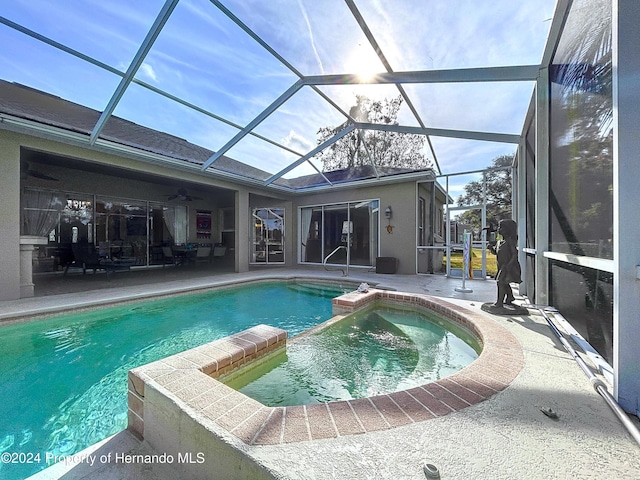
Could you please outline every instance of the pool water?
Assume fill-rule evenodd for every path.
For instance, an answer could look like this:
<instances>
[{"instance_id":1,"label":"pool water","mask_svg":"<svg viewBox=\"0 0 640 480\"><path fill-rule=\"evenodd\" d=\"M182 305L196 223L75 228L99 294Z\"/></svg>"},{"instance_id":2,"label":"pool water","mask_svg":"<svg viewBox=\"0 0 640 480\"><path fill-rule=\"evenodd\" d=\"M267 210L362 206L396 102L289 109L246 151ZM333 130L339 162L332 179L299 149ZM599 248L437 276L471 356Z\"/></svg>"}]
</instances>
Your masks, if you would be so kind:
<instances>
[{"instance_id":1,"label":"pool water","mask_svg":"<svg viewBox=\"0 0 640 480\"><path fill-rule=\"evenodd\" d=\"M286 406L318 403L366 397L403 390L443 378L465 367L476 359L480 348L476 340L462 329L436 316L412 310L377 309L348 317L315 333L304 335L288 343L286 351L253 369L229 378L225 383L268 406Z\"/></svg>"},{"instance_id":2,"label":"pool water","mask_svg":"<svg viewBox=\"0 0 640 480\"><path fill-rule=\"evenodd\" d=\"M153 300L39 320L0 328L0 402L2 409L0 420L0 452L40 453L40 462L24 465L0 464L0 479L24 478L47 466L43 460L47 452L53 455L68 455L79 451L125 428L127 423L127 373L130 369L264 323L284 329L292 336L331 318L331 298L343 294L345 289L308 284L272 283Z\"/></svg>"}]
</instances>

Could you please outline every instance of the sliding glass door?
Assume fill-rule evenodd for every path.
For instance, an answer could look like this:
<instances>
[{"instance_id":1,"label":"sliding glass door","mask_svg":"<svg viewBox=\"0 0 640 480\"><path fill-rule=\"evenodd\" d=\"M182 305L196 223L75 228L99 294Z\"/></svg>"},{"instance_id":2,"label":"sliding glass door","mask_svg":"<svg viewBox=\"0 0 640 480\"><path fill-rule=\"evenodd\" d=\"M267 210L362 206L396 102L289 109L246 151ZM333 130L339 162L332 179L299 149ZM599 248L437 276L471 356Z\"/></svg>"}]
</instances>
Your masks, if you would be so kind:
<instances>
[{"instance_id":1,"label":"sliding glass door","mask_svg":"<svg viewBox=\"0 0 640 480\"><path fill-rule=\"evenodd\" d=\"M35 235L49 238L48 245L40 247L34 256L38 271L57 270L73 260L73 250L76 245L88 247L97 251L101 257L131 261L136 265L159 264L163 262L162 246L182 245L187 243L188 211L186 206L161 204L142 200L130 200L76 193L25 188L22 197L23 212L22 219L22 234Z\"/></svg>"},{"instance_id":2,"label":"sliding glass door","mask_svg":"<svg viewBox=\"0 0 640 480\"><path fill-rule=\"evenodd\" d=\"M368 200L366 201L305 207L300 209L300 263L323 263L326 258L326 263L337 265L353 265L372 266L378 254L379 217L379 200Z\"/></svg>"}]
</instances>

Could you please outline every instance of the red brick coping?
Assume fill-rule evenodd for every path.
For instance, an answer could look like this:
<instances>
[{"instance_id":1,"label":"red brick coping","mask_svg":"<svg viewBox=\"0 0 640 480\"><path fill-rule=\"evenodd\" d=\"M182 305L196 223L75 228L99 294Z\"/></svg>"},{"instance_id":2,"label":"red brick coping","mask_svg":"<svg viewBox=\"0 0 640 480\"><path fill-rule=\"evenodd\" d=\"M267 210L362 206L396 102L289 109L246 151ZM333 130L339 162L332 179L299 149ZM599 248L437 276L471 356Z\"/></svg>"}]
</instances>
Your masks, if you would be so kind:
<instances>
[{"instance_id":1,"label":"red brick coping","mask_svg":"<svg viewBox=\"0 0 640 480\"><path fill-rule=\"evenodd\" d=\"M523 367L524 361L521 345L510 332L488 317L434 297L388 291L371 290L367 293L350 293L333 300L334 312L345 313L356 310L376 300L432 310L464 327L478 338L483 351L474 362L458 372L447 377L412 389L366 398L309 405L270 408L216 380L233 369L286 346L286 332L277 328L261 325L240 333L129 371L129 429L140 438L144 438L144 393L146 384L176 401L187 414L202 421L212 421L247 444L264 445L314 440L383 430L440 417L478 403L507 388Z\"/></svg>"}]
</instances>

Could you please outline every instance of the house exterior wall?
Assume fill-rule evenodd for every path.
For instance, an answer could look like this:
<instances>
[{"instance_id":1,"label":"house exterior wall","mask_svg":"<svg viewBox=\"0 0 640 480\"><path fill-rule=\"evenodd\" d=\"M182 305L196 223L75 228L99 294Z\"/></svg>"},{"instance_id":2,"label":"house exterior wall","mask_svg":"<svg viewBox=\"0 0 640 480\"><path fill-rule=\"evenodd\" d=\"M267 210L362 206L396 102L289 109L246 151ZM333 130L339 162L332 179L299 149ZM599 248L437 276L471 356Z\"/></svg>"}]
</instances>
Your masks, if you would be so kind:
<instances>
[{"instance_id":1,"label":"house exterior wall","mask_svg":"<svg viewBox=\"0 0 640 480\"><path fill-rule=\"evenodd\" d=\"M74 193L153 202L167 203L167 197L176 191L175 182L189 183L188 194L202 198L179 204L188 206L188 242L199 243L203 241L197 237L196 220L197 210L210 210L213 216L211 243L220 242L219 213L221 208L235 208L235 270L239 272L249 270L252 247L251 242L251 210L256 207L281 207L285 209L284 252L285 266L297 266L300 241L299 224L299 207L305 206L369 200L380 200L378 256L398 258L398 274L416 274L417 212L416 179L365 186L338 186L326 191L305 195L280 193L203 176L199 169L191 170L134 158L62 143L50 138L37 137L23 133L0 130L0 160L2 167L0 186L3 207L0 212L0 248L3 254L0 258L0 300L20 299L20 239L21 217L20 194L23 186ZM59 179L53 182L31 177L20 179L21 147L70 159L70 166L43 163L31 164L32 168ZM390 221L383 213L388 206L393 212Z\"/></svg>"},{"instance_id":2,"label":"house exterior wall","mask_svg":"<svg viewBox=\"0 0 640 480\"><path fill-rule=\"evenodd\" d=\"M20 152L18 136L14 134L1 134L0 139L0 190L1 194L0 227L0 300L11 300L20 298L20 247L19 243L20 237Z\"/></svg>"},{"instance_id":3,"label":"house exterior wall","mask_svg":"<svg viewBox=\"0 0 640 480\"><path fill-rule=\"evenodd\" d=\"M295 247L294 258L297 259L300 245L299 208L307 206L378 199L380 203L379 257L396 257L399 261L397 274L416 274L416 180L403 182L348 189L338 189L327 192L317 193L293 198L293 206L295 210L294 227ZM390 221L385 218L384 211L389 205L392 210L392 217ZM390 233L386 230L389 224L393 227Z\"/></svg>"}]
</instances>

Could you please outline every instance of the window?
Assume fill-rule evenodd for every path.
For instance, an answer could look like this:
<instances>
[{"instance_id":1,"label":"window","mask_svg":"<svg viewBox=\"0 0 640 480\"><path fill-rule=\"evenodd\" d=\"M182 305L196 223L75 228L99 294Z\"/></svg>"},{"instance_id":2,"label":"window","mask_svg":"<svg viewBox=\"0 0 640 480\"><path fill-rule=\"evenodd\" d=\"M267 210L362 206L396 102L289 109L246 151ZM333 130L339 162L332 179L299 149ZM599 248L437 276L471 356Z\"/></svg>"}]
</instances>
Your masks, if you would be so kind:
<instances>
[{"instance_id":1,"label":"window","mask_svg":"<svg viewBox=\"0 0 640 480\"><path fill-rule=\"evenodd\" d=\"M253 209L252 214L253 227L252 230L252 250L251 263L284 263L284 208L273 208L265 207Z\"/></svg>"},{"instance_id":2,"label":"window","mask_svg":"<svg viewBox=\"0 0 640 480\"><path fill-rule=\"evenodd\" d=\"M105 257L135 260L135 265L144 265L164 262L161 250L163 245L185 244L187 240L188 214L187 207L178 205L168 205L140 200L130 200L59 191L51 191L32 188L25 188L21 199L23 214L22 234L47 237L50 243L47 247L40 248L40 256L59 258L58 265L65 265L71 258L71 244L95 245L100 255Z\"/></svg>"}]
</instances>

